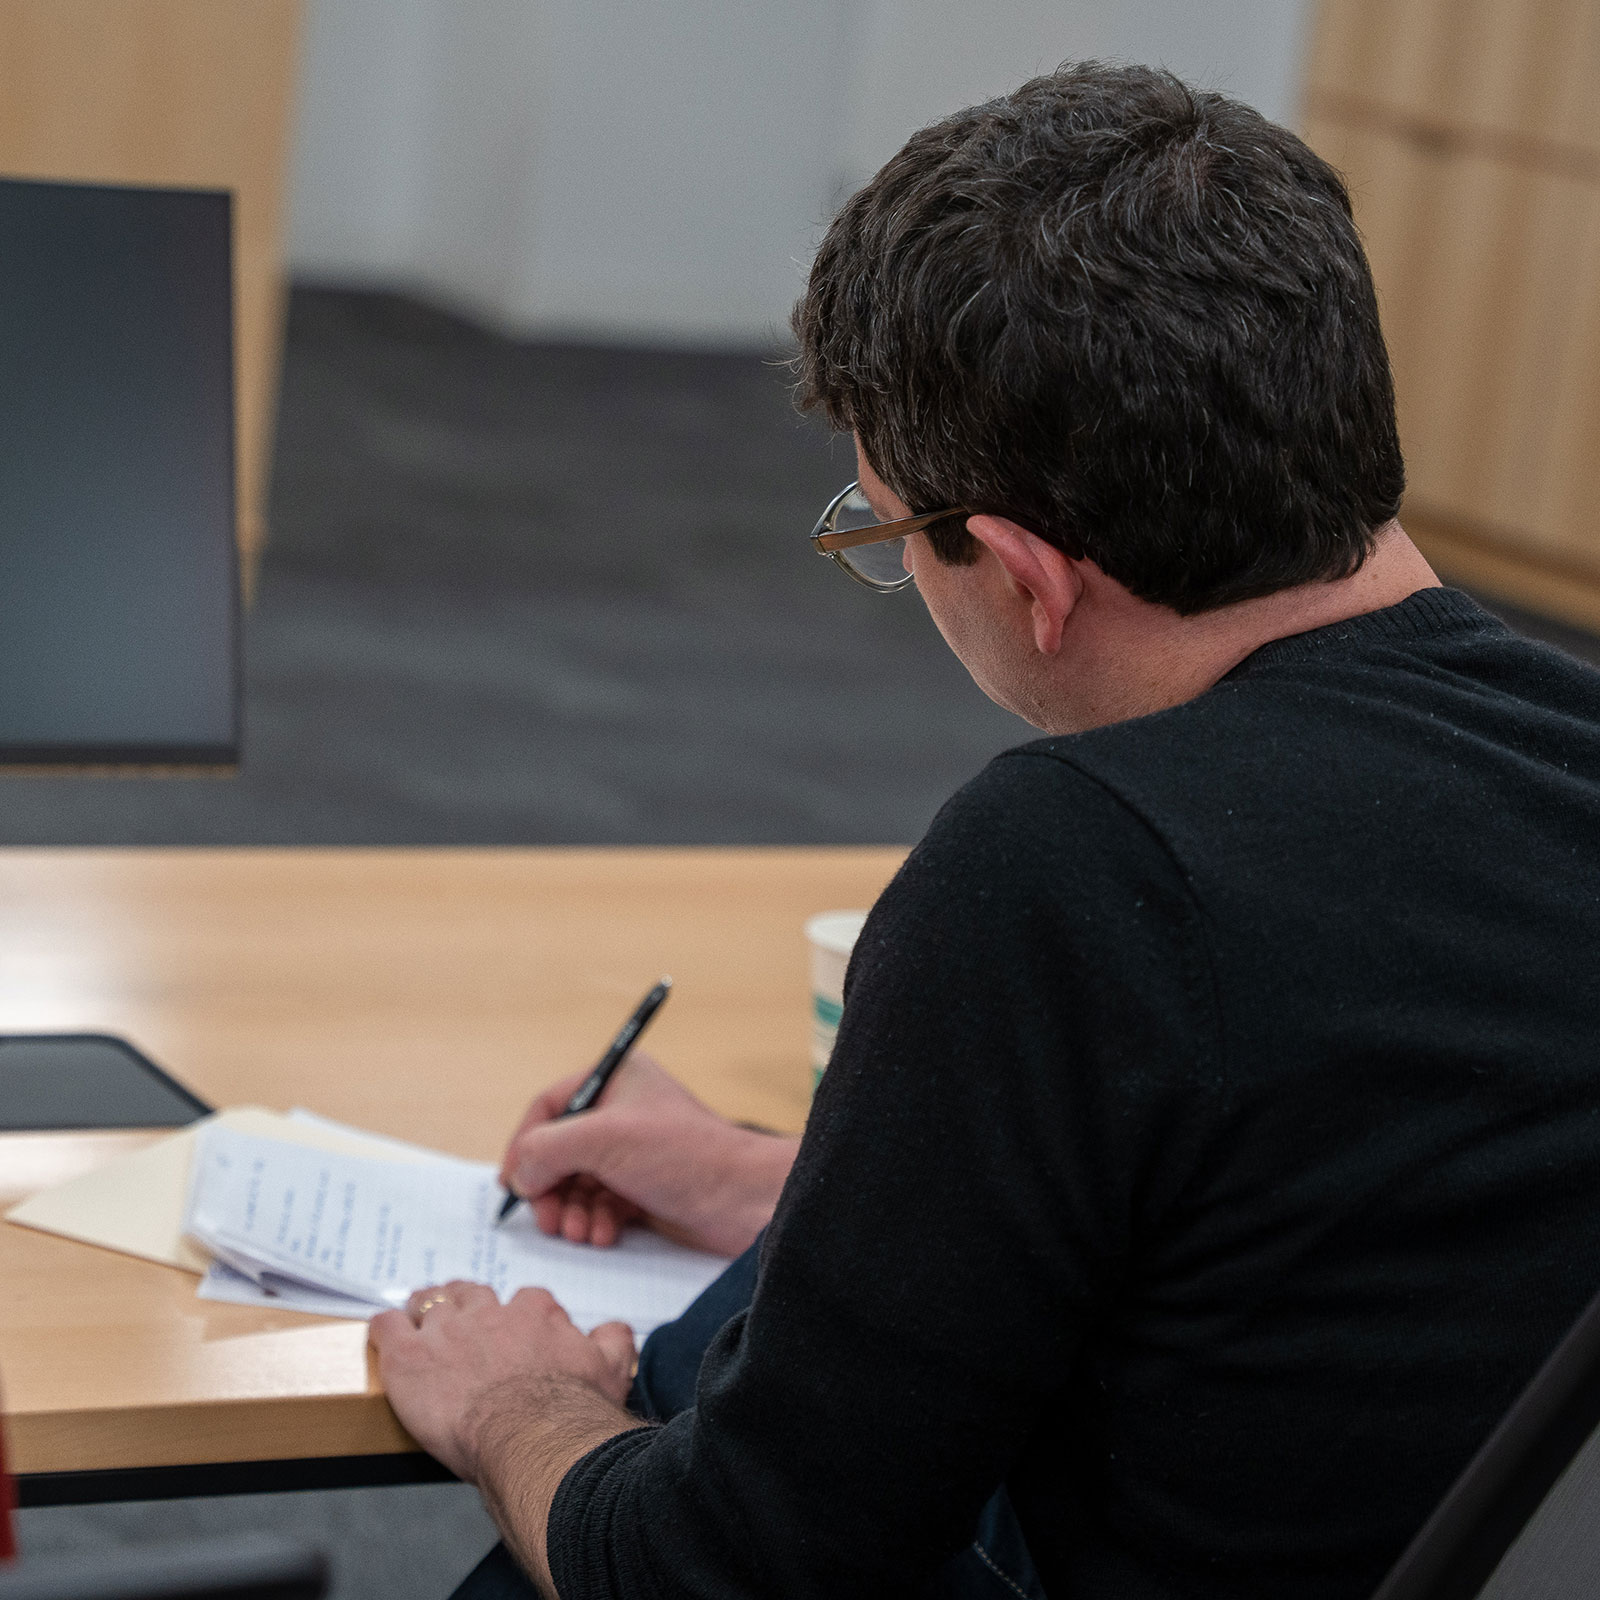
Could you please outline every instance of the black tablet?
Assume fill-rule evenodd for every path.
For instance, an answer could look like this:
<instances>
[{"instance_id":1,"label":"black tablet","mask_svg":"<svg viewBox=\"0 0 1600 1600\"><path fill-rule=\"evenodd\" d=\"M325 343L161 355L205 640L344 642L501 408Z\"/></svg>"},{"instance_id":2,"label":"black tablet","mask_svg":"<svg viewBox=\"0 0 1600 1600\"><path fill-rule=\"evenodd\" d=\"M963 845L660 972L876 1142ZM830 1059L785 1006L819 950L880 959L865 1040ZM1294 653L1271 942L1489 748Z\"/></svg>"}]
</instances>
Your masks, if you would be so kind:
<instances>
[{"instance_id":1,"label":"black tablet","mask_svg":"<svg viewBox=\"0 0 1600 1600\"><path fill-rule=\"evenodd\" d=\"M125 1040L107 1033L0 1035L0 1131L37 1131L78 1129L185 1126L213 1109Z\"/></svg>"}]
</instances>

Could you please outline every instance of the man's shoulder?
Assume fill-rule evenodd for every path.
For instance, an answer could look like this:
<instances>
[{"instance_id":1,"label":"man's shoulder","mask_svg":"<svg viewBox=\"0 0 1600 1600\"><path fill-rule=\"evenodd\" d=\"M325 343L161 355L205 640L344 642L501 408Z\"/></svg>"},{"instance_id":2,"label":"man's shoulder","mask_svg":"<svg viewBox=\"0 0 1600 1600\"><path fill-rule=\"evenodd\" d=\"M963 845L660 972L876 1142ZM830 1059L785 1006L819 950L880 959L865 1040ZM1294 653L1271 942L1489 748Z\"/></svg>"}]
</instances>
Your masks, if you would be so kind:
<instances>
[{"instance_id":1,"label":"man's shoulder","mask_svg":"<svg viewBox=\"0 0 1600 1600\"><path fill-rule=\"evenodd\" d=\"M1177 707L1080 733L1039 738L1001 752L949 799L935 825L967 836L998 826L1002 831L1070 828L1079 839L1161 840L1163 818L1172 811L1209 807L1217 791L1259 785L1262 747L1280 750L1284 734L1316 738L1314 712L1299 716L1274 701L1293 703L1296 695L1277 686L1254 684L1242 689L1226 686Z\"/></svg>"},{"instance_id":2,"label":"man's shoulder","mask_svg":"<svg viewBox=\"0 0 1600 1600\"><path fill-rule=\"evenodd\" d=\"M925 842L948 838L967 851L989 838L1038 850L1067 828L1080 841L1122 836L1135 837L1148 831L1117 777L1119 762L1099 760L1093 748L1080 743L1084 736L1036 739L999 753L949 798L936 817Z\"/></svg>"},{"instance_id":3,"label":"man's shoulder","mask_svg":"<svg viewBox=\"0 0 1600 1600\"><path fill-rule=\"evenodd\" d=\"M1083 920L1093 907L1166 904L1189 897L1186 876L1161 833L1129 795L1058 741L1040 739L999 754L947 801L909 857L883 902L925 927L936 924L982 926Z\"/></svg>"}]
</instances>

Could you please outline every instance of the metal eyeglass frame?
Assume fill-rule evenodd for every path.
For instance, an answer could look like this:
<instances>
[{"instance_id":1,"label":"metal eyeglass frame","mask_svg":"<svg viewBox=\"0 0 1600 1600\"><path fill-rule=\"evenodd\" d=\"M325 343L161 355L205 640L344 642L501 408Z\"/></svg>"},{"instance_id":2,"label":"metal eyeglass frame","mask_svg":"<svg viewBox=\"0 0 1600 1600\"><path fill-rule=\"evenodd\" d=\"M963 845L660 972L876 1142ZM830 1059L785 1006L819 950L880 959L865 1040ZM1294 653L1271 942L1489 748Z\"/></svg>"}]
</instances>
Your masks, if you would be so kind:
<instances>
[{"instance_id":1,"label":"metal eyeglass frame","mask_svg":"<svg viewBox=\"0 0 1600 1600\"><path fill-rule=\"evenodd\" d=\"M809 535L815 550L833 561L853 580L879 593L892 593L901 590L913 581L913 574L888 582L872 579L841 558L839 552L908 536L946 518L973 514L965 507L955 507L853 530L836 531L832 524L844 502L859 489L859 482L852 482L831 500Z\"/></svg>"}]
</instances>

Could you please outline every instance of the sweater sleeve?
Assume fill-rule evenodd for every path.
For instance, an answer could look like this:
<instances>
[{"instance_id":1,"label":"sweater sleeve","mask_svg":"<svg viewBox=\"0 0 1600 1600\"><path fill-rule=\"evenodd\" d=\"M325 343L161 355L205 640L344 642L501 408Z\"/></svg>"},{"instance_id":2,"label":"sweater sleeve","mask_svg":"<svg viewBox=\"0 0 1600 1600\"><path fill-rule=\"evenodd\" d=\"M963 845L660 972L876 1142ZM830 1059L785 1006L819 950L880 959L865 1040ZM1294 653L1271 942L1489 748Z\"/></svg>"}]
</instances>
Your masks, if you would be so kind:
<instances>
[{"instance_id":1,"label":"sweater sleeve","mask_svg":"<svg viewBox=\"0 0 1600 1600\"><path fill-rule=\"evenodd\" d=\"M1093 1451L1063 1423L1074 1370L1195 1163L1205 1086L1214 1080L1214 1010L1202 927L1181 873L1146 825L1094 780L1037 748L1001 757L948 804L871 913L852 962L839 1040L767 1238L752 1306L717 1335L702 1366L696 1406L662 1428L620 1436L577 1463L561 1485L549 1522L549 1555L562 1600L705 1596L884 1596L914 1592L941 1561L970 1541L979 1509L1026 1450Z\"/></svg>"}]
</instances>

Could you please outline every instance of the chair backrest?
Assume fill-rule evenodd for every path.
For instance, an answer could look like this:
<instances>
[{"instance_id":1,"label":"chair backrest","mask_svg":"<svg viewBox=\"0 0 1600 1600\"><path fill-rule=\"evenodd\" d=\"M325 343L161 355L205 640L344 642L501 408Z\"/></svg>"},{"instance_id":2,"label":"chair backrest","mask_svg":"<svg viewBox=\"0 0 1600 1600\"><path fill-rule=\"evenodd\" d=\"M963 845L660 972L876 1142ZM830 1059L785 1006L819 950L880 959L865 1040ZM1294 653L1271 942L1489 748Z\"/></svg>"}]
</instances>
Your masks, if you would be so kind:
<instances>
[{"instance_id":1,"label":"chair backrest","mask_svg":"<svg viewBox=\"0 0 1600 1600\"><path fill-rule=\"evenodd\" d=\"M1600 1299L1596 1298L1536 1375L1380 1586L1373 1600L1591 1600L1600 1595Z\"/></svg>"},{"instance_id":2,"label":"chair backrest","mask_svg":"<svg viewBox=\"0 0 1600 1600\"><path fill-rule=\"evenodd\" d=\"M264 1535L243 1535L172 1545L116 1548L23 1562L0 1571L0 1600L320 1600L326 1591L327 1567L323 1557L306 1547Z\"/></svg>"}]
</instances>

